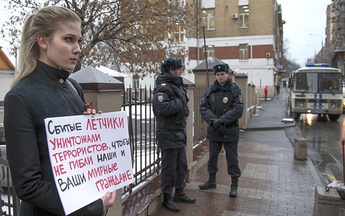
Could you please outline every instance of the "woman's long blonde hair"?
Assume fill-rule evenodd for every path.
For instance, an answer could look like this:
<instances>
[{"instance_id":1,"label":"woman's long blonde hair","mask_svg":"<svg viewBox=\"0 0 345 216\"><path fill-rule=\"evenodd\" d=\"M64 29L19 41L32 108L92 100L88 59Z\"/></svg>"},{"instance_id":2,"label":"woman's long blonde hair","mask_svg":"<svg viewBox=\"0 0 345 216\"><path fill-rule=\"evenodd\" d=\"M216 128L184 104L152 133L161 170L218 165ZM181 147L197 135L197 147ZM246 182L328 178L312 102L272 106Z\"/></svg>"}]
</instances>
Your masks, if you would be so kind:
<instances>
[{"instance_id":1,"label":"woman's long blonde hair","mask_svg":"<svg viewBox=\"0 0 345 216\"><path fill-rule=\"evenodd\" d=\"M28 16L24 24L22 32L20 49L19 58L19 62L18 73L13 82L12 87L16 85L21 79L27 76L33 72L37 65L37 60L39 56L38 36L42 35L48 38L52 38L54 34L64 22L81 22L80 18L72 11L66 8L58 6L49 6L40 9L34 14Z\"/></svg>"}]
</instances>

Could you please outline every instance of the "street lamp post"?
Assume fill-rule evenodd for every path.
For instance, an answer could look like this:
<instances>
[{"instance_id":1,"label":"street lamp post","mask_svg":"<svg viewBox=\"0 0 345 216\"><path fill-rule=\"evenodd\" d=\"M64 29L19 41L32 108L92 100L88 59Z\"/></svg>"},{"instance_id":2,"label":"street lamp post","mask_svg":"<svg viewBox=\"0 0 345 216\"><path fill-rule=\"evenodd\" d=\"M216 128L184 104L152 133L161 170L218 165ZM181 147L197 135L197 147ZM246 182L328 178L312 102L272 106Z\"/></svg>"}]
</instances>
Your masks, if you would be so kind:
<instances>
[{"instance_id":1,"label":"street lamp post","mask_svg":"<svg viewBox=\"0 0 345 216\"><path fill-rule=\"evenodd\" d=\"M316 47L312 45L308 45L310 44L306 45L314 48L314 63L316 59Z\"/></svg>"},{"instance_id":2,"label":"street lamp post","mask_svg":"<svg viewBox=\"0 0 345 216\"><path fill-rule=\"evenodd\" d=\"M323 63L323 40L322 36L315 34L310 34L308 35L320 37L321 41L321 63Z\"/></svg>"}]
</instances>

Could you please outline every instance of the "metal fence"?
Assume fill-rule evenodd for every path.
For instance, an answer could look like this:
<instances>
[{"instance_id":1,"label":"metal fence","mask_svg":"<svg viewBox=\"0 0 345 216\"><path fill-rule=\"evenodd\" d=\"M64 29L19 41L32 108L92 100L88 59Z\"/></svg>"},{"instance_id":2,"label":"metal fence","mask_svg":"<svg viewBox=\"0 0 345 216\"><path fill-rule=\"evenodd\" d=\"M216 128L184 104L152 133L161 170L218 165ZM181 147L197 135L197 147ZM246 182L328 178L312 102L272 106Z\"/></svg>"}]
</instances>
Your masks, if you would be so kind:
<instances>
[{"instance_id":1,"label":"metal fence","mask_svg":"<svg viewBox=\"0 0 345 216\"><path fill-rule=\"evenodd\" d=\"M129 134L132 152L133 171L135 179L134 183L129 186L124 187L123 191L123 195L127 193L131 193L133 188L149 180L154 174L158 174L160 169L160 157L159 150L156 144L155 133L155 118L153 113L151 100L152 90L142 89L141 90L129 88L124 95L122 109L127 112L128 118Z\"/></svg>"},{"instance_id":2,"label":"metal fence","mask_svg":"<svg viewBox=\"0 0 345 216\"><path fill-rule=\"evenodd\" d=\"M1 209L0 214L6 216L18 216L19 214L19 207L20 201L15 192L14 187L12 187L11 182L10 170L9 165L7 160L1 157L0 158L0 177L1 189L0 187L1 197L0 201Z\"/></svg>"},{"instance_id":3,"label":"metal fence","mask_svg":"<svg viewBox=\"0 0 345 216\"><path fill-rule=\"evenodd\" d=\"M205 139L205 138L207 134L207 124L202 118L200 114L199 106L203 97L203 94L207 86L200 86L200 85L196 87L194 93L194 109L192 113L193 113L194 126L194 130L193 143L196 144Z\"/></svg>"}]
</instances>

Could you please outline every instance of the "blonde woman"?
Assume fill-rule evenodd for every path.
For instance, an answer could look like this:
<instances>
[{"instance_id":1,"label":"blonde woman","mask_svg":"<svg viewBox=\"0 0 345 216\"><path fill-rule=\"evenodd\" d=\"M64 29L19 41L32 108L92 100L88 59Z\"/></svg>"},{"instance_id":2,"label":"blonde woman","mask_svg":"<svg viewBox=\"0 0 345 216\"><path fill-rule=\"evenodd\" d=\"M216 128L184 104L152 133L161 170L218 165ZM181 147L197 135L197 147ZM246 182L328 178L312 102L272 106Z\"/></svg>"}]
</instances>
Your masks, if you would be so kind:
<instances>
[{"instance_id":1,"label":"blonde woman","mask_svg":"<svg viewBox=\"0 0 345 216\"><path fill-rule=\"evenodd\" d=\"M23 26L18 73L11 90L7 93L4 103L4 124L7 149L7 155L9 162L14 186L18 195L21 200L20 215L31 216L46 216L65 215L54 180L47 145L44 123L44 118L62 116L79 115L85 112L83 91L73 79L68 80L73 83L74 87L66 81L70 73L69 71L74 69L81 51L79 45L81 38L81 22L78 16L67 8L55 6L50 6L41 9L27 18ZM102 216L114 203L116 192L109 192L94 202L71 214L75 215ZM89 114L92 110L87 110Z\"/></svg>"}]
</instances>

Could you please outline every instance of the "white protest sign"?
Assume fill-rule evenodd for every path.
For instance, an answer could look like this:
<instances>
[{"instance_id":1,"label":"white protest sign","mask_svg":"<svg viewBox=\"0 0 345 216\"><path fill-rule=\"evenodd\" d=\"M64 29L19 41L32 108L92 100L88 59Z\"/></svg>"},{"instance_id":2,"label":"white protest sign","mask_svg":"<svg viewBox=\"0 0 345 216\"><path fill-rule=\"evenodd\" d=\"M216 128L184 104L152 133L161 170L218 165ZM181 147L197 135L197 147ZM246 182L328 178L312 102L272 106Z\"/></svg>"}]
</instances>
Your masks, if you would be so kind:
<instances>
[{"instance_id":1,"label":"white protest sign","mask_svg":"<svg viewBox=\"0 0 345 216\"><path fill-rule=\"evenodd\" d=\"M55 181L65 213L69 214L87 205L103 196L106 192L115 190L124 186L128 185L134 181L131 158L130 142L129 141L127 117L126 112L110 112L97 115L84 115L50 118L45 119L45 123L49 152Z\"/></svg>"}]
</instances>

